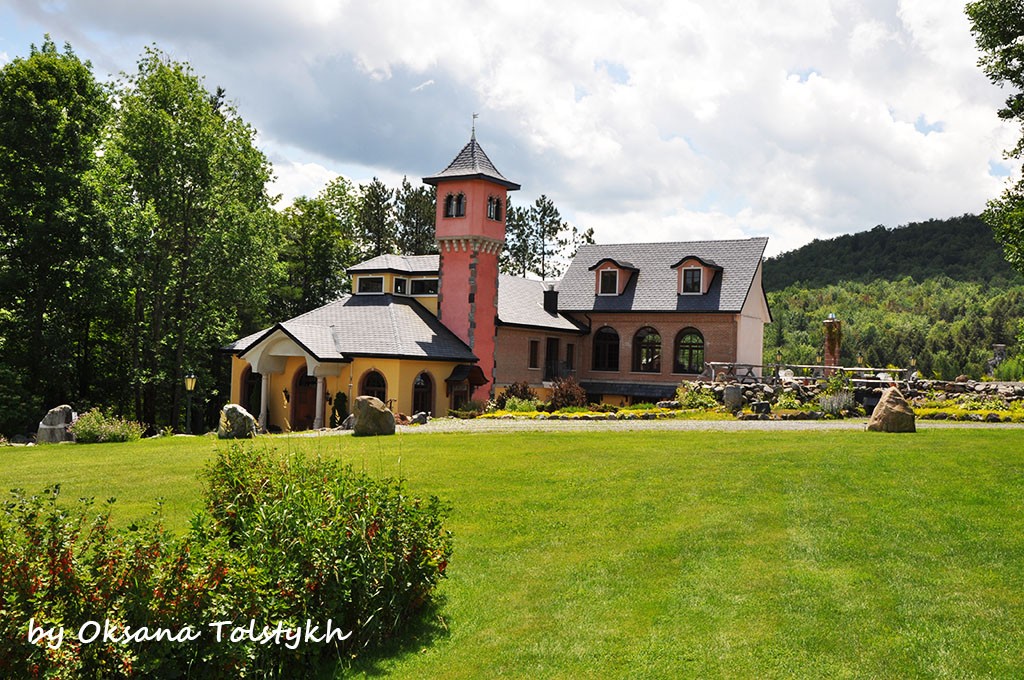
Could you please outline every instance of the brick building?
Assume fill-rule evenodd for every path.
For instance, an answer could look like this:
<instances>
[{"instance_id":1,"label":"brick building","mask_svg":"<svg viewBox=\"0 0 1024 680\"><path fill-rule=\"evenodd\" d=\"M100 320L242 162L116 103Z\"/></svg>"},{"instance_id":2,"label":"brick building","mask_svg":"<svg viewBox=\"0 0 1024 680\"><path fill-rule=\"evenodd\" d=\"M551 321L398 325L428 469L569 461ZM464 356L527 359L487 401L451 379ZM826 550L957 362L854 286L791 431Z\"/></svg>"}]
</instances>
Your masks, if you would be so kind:
<instances>
[{"instance_id":1,"label":"brick building","mask_svg":"<svg viewBox=\"0 0 1024 680\"><path fill-rule=\"evenodd\" d=\"M359 394L373 394L405 414L424 410L440 416L470 399L486 400L513 382L526 381L544 396L556 378L574 376L593 400L617 404L669 397L681 380L697 379L708 362L762 364L763 326L772 320L760 279L766 239L582 246L561 281L548 283L498 274L498 259L504 242L506 193L520 188L496 170L474 136L444 170L423 180L437 187L436 237L440 254L420 256L383 255L350 268L354 294L232 343L232 400L259 414L263 428L293 430L326 426L330 407L340 399L349 404Z\"/></svg>"}]
</instances>

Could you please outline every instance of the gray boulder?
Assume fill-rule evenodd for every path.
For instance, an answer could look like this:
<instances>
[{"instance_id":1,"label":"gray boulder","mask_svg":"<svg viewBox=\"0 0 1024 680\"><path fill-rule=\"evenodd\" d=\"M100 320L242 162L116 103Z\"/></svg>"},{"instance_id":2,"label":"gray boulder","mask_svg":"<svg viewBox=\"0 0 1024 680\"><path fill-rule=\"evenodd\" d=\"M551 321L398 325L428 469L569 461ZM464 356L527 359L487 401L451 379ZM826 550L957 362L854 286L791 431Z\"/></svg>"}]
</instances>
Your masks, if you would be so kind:
<instances>
[{"instance_id":1,"label":"gray boulder","mask_svg":"<svg viewBox=\"0 0 1024 680\"><path fill-rule=\"evenodd\" d=\"M353 411L354 418L353 435L360 436L393 435L395 431L395 419L393 414L388 410L379 398L368 396L361 396L356 398Z\"/></svg>"},{"instance_id":2,"label":"gray boulder","mask_svg":"<svg viewBox=\"0 0 1024 680\"><path fill-rule=\"evenodd\" d=\"M69 430L70 425L74 422L75 415L71 405L60 405L50 410L39 424L35 442L40 444L49 443L57 443L74 441L74 436Z\"/></svg>"},{"instance_id":3,"label":"gray boulder","mask_svg":"<svg viewBox=\"0 0 1024 680\"><path fill-rule=\"evenodd\" d=\"M247 410L237 404L227 404L222 409L217 433L219 439L235 439L254 438L257 433L257 421Z\"/></svg>"},{"instance_id":4,"label":"gray boulder","mask_svg":"<svg viewBox=\"0 0 1024 680\"><path fill-rule=\"evenodd\" d=\"M867 427L868 431L891 432L916 432L916 414L897 387L889 387L883 391L878 403L873 411Z\"/></svg>"}]
</instances>

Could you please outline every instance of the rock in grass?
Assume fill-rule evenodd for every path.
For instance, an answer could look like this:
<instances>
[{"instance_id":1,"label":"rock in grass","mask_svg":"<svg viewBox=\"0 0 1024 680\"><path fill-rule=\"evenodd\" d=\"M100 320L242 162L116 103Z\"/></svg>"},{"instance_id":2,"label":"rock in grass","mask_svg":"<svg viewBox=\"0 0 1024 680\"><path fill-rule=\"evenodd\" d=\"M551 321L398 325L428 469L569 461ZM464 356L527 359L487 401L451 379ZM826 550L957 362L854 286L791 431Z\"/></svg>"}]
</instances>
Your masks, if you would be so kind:
<instances>
[{"instance_id":1,"label":"rock in grass","mask_svg":"<svg viewBox=\"0 0 1024 680\"><path fill-rule=\"evenodd\" d=\"M257 424L255 418L245 409L237 404L226 404L221 411L218 429L218 438L223 439L229 439L252 438L256 436L257 430Z\"/></svg>"},{"instance_id":2,"label":"rock in grass","mask_svg":"<svg viewBox=\"0 0 1024 680\"><path fill-rule=\"evenodd\" d=\"M868 431L891 432L916 432L916 415L897 387L890 387L885 389L873 411L867 427Z\"/></svg>"},{"instance_id":3,"label":"rock in grass","mask_svg":"<svg viewBox=\"0 0 1024 680\"><path fill-rule=\"evenodd\" d=\"M395 434L395 419L392 413L386 408L381 400L375 397L367 396L359 396L355 401L353 412L355 417L352 435L359 436L390 435Z\"/></svg>"}]
</instances>

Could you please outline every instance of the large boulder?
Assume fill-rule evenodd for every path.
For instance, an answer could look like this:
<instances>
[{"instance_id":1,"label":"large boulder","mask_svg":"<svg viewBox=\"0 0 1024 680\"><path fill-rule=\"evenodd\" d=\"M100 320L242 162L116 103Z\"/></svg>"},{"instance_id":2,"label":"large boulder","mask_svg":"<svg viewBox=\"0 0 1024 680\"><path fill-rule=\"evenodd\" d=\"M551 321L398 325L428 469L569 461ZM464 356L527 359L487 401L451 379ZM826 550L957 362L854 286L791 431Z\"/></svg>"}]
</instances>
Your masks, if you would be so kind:
<instances>
[{"instance_id":1,"label":"large boulder","mask_svg":"<svg viewBox=\"0 0 1024 680\"><path fill-rule=\"evenodd\" d=\"M380 399L370 396L361 396L356 398L353 411L354 418L353 435L358 436L392 435L396 430L394 415L388 410Z\"/></svg>"},{"instance_id":2,"label":"large boulder","mask_svg":"<svg viewBox=\"0 0 1024 680\"><path fill-rule=\"evenodd\" d=\"M220 439L231 439L254 438L257 433L257 421L247 410L237 404L227 404L222 409L217 434Z\"/></svg>"},{"instance_id":3,"label":"large boulder","mask_svg":"<svg viewBox=\"0 0 1024 680\"><path fill-rule=\"evenodd\" d=\"M71 405L61 405L52 409L47 413L39 424L35 442L40 444L47 443L57 443L74 441L74 436L69 430L70 425L74 422L75 415Z\"/></svg>"},{"instance_id":4,"label":"large boulder","mask_svg":"<svg viewBox=\"0 0 1024 680\"><path fill-rule=\"evenodd\" d=\"M915 413L898 388L890 386L883 391L879 400L873 411L867 427L868 431L891 432L916 432L916 418Z\"/></svg>"}]
</instances>

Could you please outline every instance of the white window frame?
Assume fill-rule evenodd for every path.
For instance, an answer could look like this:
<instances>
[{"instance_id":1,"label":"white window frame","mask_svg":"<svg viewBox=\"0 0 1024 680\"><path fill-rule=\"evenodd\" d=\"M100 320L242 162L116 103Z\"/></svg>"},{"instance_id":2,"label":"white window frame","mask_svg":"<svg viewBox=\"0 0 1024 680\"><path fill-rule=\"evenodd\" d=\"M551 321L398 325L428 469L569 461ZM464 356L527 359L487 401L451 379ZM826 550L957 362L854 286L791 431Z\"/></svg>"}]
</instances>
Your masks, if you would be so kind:
<instances>
[{"instance_id":1,"label":"white window frame","mask_svg":"<svg viewBox=\"0 0 1024 680\"><path fill-rule=\"evenodd\" d=\"M409 286L408 279L403 277L394 277L392 287L394 295L408 296ZM399 291L399 282L401 282L401 286L403 290Z\"/></svg>"},{"instance_id":2,"label":"white window frame","mask_svg":"<svg viewBox=\"0 0 1024 680\"><path fill-rule=\"evenodd\" d=\"M384 276L361 276L357 278L357 282L356 295L381 295L385 294L384 285ZM372 280L380 280L380 291L366 291L362 290L364 281L369 281Z\"/></svg>"},{"instance_id":3,"label":"white window frame","mask_svg":"<svg viewBox=\"0 0 1024 680\"><path fill-rule=\"evenodd\" d=\"M701 295L703 291L703 267L684 267L681 274L680 289L680 295ZM689 291L685 290L686 282L686 271L698 271L697 290L693 291Z\"/></svg>"},{"instance_id":4,"label":"white window frame","mask_svg":"<svg viewBox=\"0 0 1024 680\"><path fill-rule=\"evenodd\" d=\"M438 278L418 278L416 279L410 279L409 288L409 295L415 297L433 297L438 295L437 291L430 293L414 293L412 287L414 283L422 281L425 282L433 281L435 289L438 288L439 282Z\"/></svg>"}]
</instances>

